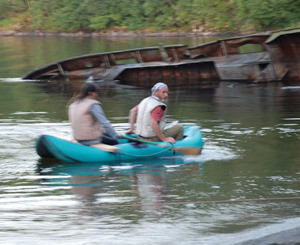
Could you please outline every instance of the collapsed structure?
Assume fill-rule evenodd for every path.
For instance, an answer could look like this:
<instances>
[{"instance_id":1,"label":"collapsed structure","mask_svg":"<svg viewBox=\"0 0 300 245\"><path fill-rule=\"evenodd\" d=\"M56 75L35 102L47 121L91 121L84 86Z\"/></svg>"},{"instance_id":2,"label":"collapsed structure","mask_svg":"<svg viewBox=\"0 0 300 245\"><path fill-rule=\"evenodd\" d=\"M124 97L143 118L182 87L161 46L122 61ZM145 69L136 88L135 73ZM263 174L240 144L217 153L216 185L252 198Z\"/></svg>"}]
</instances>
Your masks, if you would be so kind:
<instances>
[{"instance_id":1,"label":"collapsed structure","mask_svg":"<svg viewBox=\"0 0 300 245\"><path fill-rule=\"evenodd\" d=\"M52 63L32 71L22 77L25 79L32 79L36 80L70 78L74 78L100 80L110 81L117 80L122 84L141 86L151 86L158 81L165 81L170 86L178 86L199 85L202 87L213 87L217 81L232 80L255 82L282 81L288 83L300 83L300 29L293 29L267 33L247 35L218 40L213 42L205 43L194 47L190 47L181 44L177 45L160 46L93 54L70 58ZM251 44L254 51L248 52L246 47Z\"/></svg>"}]
</instances>

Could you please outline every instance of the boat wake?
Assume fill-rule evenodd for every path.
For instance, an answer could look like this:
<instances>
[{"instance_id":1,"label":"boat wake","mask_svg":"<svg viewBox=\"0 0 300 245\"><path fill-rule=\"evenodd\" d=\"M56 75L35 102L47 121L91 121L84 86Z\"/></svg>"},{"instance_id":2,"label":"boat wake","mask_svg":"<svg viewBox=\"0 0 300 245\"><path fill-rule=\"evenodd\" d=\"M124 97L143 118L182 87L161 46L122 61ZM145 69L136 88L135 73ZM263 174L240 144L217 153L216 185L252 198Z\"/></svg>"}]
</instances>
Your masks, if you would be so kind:
<instances>
[{"instance_id":1,"label":"boat wake","mask_svg":"<svg viewBox=\"0 0 300 245\"><path fill-rule=\"evenodd\" d=\"M201 162L204 163L211 161L225 161L239 158L241 156L233 150L232 149L221 146L205 144L201 154L197 156L184 156L184 159L187 161Z\"/></svg>"},{"instance_id":2,"label":"boat wake","mask_svg":"<svg viewBox=\"0 0 300 245\"><path fill-rule=\"evenodd\" d=\"M27 82L38 81L36 80L25 80L21 78L0 78L0 81L3 82L13 83L13 82L17 83L18 82L25 82L29 83Z\"/></svg>"},{"instance_id":3,"label":"boat wake","mask_svg":"<svg viewBox=\"0 0 300 245\"><path fill-rule=\"evenodd\" d=\"M281 88L283 90L299 90L300 88L300 86L286 86Z\"/></svg>"}]
</instances>

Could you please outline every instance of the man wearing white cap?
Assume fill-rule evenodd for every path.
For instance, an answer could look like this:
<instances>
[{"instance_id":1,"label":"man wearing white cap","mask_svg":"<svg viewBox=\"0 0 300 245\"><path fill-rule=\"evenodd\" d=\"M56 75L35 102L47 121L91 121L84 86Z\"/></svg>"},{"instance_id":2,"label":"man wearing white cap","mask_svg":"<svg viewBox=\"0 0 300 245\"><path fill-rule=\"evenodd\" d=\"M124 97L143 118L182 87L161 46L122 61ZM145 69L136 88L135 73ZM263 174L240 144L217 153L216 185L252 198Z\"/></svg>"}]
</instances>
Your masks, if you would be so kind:
<instances>
[{"instance_id":1,"label":"man wearing white cap","mask_svg":"<svg viewBox=\"0 0 300 245\"><path fill-rule=\"evenodd\" d=\"M136 106L130 110L129 120L130 122L130 132L134 132L134 125L136 122L136 132L139 136L139 138L151 141L161 141L165 142L176 143L176 140L181 140L183 137L183 126L180 124L175 125L165 130L164 129L166 122L167 106L165 102L168 97L168 86L164 83L159 82L155 84L151 89L152 95L142 100L139 105Z\"/></svg>"}]
</instances>

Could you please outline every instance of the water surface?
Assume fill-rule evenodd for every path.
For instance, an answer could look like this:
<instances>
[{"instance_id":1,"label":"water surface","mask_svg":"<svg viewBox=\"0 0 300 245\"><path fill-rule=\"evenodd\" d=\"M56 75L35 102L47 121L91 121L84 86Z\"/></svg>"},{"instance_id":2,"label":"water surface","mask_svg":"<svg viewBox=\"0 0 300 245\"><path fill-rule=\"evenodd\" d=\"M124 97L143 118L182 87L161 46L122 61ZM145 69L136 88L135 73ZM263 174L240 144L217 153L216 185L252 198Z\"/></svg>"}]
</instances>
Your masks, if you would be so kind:
<instances>
[{"instance_id":1,"label":"water surface","mask_svg":"<svg viewBox=\"0 0 300 245\"><path fill-rule=\"evenodd\" d=\"M34 145L36 137L45 133L69 138L71 133L67 117L67 105L82 81L25 82L17 78L32 69L56 60L87 53L151 46L163 40L114 40L63 38L48 38L2 38L0 48L5 55L0 58L0 176L1 189L0 194L0 244L41 244L94 244L231 244L240 243L268 235L300 227L299 208L299 195L300 155L299 151L300 127L300 87L286 87L281 83L261 84L248 84L236 82L222 82L216 89L208 90L182 88L170 91L168 122L176 120L185 125L198 125L205 137L205 147L201 155L130 162L121 162L110 165L95 163L65 163L55 160L41 160L35 152ZM118 85L102 86L100 100L107 116L119 132L128 129L128 110L149 94L148 90ZM188 43L183 40L165 39L166 44ZM298 237L291 237L294 242Z\"/></svg>"}]
</instances>

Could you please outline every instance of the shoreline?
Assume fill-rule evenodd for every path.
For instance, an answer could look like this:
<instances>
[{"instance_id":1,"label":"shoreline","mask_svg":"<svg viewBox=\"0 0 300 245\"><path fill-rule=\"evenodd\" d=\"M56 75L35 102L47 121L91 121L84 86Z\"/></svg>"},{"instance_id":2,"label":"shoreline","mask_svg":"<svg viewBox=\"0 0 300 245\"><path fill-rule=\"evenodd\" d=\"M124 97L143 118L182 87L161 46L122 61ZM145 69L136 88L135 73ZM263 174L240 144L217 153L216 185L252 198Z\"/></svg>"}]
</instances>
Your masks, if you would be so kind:
<instances>
[{"instance_id":1,"label":"shoreline","mask_svg":"<svg viewBox=\"0 0 300 245\"><path fill-rule=\"evenodd\" d=\"M236 244L237 245L254 245L252 244L259 245L273 244L280 245L299 245L300 243L300 228L298 225L298 227L285 230L277 232L257 238L250 239L246 241Z\"/></svg>"},{"instance_id":2,"label":"shoreline","mask_svg":"<svg viewBox=\"0 0 300 245\"><path fill-rule=\"evenodd\" d=\"M132 38L137 37L135 38L158 37L196 37L219 36L233 36L240 35L240 32L224 32L196 31L190 32L178 31L144 32L145 31L129 32L122 31L100 32L84 32L80 31L76 32L62 32L40 31L24 31L4 30L0 30L0 37L10 36L21 37L114 37L125 38L127 37Z\"/></svg>"}]
</instances>

